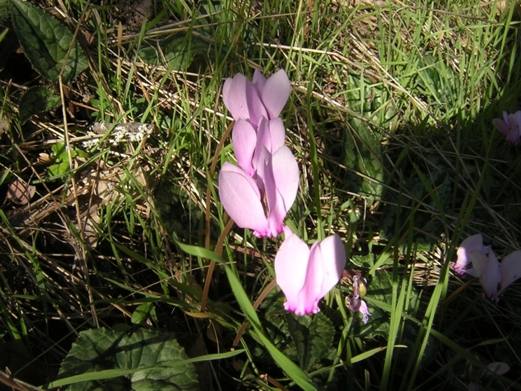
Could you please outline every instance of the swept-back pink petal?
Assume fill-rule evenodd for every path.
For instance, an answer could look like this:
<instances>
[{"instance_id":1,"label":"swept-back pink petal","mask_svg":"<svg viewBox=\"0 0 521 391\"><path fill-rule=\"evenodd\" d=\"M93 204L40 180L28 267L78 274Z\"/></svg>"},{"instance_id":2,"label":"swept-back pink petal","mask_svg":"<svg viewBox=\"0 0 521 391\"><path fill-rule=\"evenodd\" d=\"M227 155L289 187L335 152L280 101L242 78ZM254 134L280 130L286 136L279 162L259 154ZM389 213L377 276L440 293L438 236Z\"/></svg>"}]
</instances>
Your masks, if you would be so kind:
<instances>
[{"instance_id":1,"label":"swept-back pink petal","mask_svg":"<svg viewBox=\"0 0 521 391\"><path fill-rule=\"evenodd\" d=\"M262 89L261 98L271 118L278 117L283 108L286 103L291 91L291 84L285 71L281 69L267 79Z\"/></svg>"},{"instance_id":2,"label":"swept-back pink petal","mask_svg":"<svg viewBox=\"0 0 521 391\"><path fill-rule=\"evenodd\" d=\"M255 69L252 81L253 81L253 83L259 92L259 94L261 93L263 88L264 88L266 81L266 79L262 73L257 69Z\"/></svg>"},{"instance_id":3,"label":"swept-back pink petal","mask_svg":"<svg viewBox=\"0 0 521 391\"><path fill-rule=\"evenodd\" d=\"M370 316L370 311L369 313L368 307L365 301L361 299L361 303L358 311L361 313L362 317L362 322L366 325L368 321Z\"/></svg>"},{"instance_id":4,"label":"swept-back pink petal","mask_svg":"<svg viewBox=\"0 0 521 391\"><path fill-rule=\"evenodd\" d=\"M495 127L503 134L507 141L513 144L518 144L521 140L521 111L517 111L511 114L504 112L502 119L493 119L492 122Z\"/></svg>"},{"instance_id":5,"label":"swept-back pink petal","mask_svg":"<svg viewBox=\"0 0 521 391\"><path fill-rule=\"evenodd\" d=\"M241 228L248 228L254 230L261 235L265 234L268 226L261 199L261 195L256 182L241 169L229 163L225 163L220 171L218 184L219 188L219 196L224 208L232 220Z\"/></svg>"},{"instance_id":6,"label":"swept-back pink petal","mask_svg":"<svg viewBox=\"0 0 521 391\"><path fill-rule=\"evenodd\" d=\"M320 254L322 258L321 265L324 275L322 282L321 289L317 292L320 297L323 297L330 289L336 285L342 275L344 269L346 257L345 248L339 236L334 234L319 242L316 247L316 251L320 250ZM313 250L310 255L310 266L314 267L313 258ZM316 260L318 263L318 258Z\"/></svg>"},{"instance_id":7,"label":"swept-back pink petal","mask_svg":"<svg viewBox=\"0 0 521 391\"><path fill-rule=\"evenodd\" d=\"M276 236L282 232L284 227L283 221L285 217L286 213L281 213L281 208L278 206L283 203L277 188L274 176L273 160L274 156L266 150L265 146L261 146L262 150L259 155L259 162L256 166L257 174L262 181L266 198L268 210L268 220L269 234L272 236Z\"/></svg>"},{"instance_id":8,"label":"swept-back pink petal","mask_svg":"<svg viewBox=\"0 0 521 391\"><path fill-rule=\"evenodd\" d=\"M293 234L288 230L285 230L285 239L281 245L276 255L274 265L276 277L276 281L286 297L286 301L284 305L286 310L293 312L301 306L298 300L299 293L303 286L306 276L308 266L309 254L309 248L305 242L300 239L297 235Z\"/></svg>"},{"instance_id":9,"label":"swept-back pink petal","mask_svg":"<svg viewBox=\"0 0 521 391\"><path fill-rule=\"evenodd\" d=\"M255 149L253 160L253 167L256 169L262 165L266 156L263 152L275 153L278 149L284 145L285 133L284 127L282 121L278 118L273 120L269 120L263 117L260 122L257 129L257 142Z\"/></svg>"},{"instance_id":10,"label":"swept-back pink petal","mask_svg":"<svg viewBox=\"0 0 521 391\"><path fill-rule=\"evenodd\" d=\"M272 166L274 183L277 191L277 201L273 212L282 222L295 200L299 185L299 170L297 162L290 149L286 146L281 146L272 156Z\"/></svg>"},{"instance_id":11,"label":"swept-back pink petal","mask_svg":"<svg viewBox=\"0 0 521 391\"><path fill-rule=\"evenodd\" d=\"M263 140L264 145L269 151L273 153L283 146L285 141L285 129L282 121L279 117L269 120L268 125L268 130Z\"/></svg>"},{"instance_id":12,"label":"swept-back pink petal","mask_svg":"<svg viewBox=\"0 0 521 391\"><path fill-rule=\"evenodd\" d=\"M457 250L457 262L453 265L453 269L458 275L468 274L472 274L471 267L471 263L470 252L483 252L483 240L481 234L476 234L466 238L461 244Z\"/></svg>"},{"instance_id":13,"label":"swept-back pink petal","mask_svg":"<svg viewBox=\"0 0 521 391\"><path fill-rule=\"evenodd\" d=\"M521 250L517 250L504 257L500 265L501 273L501 292L505 289L515 281L521 277Z\"/></svg>"},{"instance_id":14,"label":"swept-back pink petal","mask_svg":"<svg viewBox=\"0 0 521 391\"><path fill-rule=\"evenodd\" d=\"M500 265L493 251L490 250L483 265L481 256L474 259L479 259L478 263L473 260L475 267L479 270L480 282L485 292L486 296L493 300L496 300L498 295L498 291L501 279ZM478 268L475 264L479 264Z\"/></svg>"},{"instance_id":15,"label":"swept-back pink petal","mask_svg":"<svg viewBox=\"0 0 521 391\"><path fill-rule=\"evenodd\" d=\"M255 130L249 122L245 120L240 119L235 122L232 133L232 143L236 158L239 166L251 177L254 173L254 169L252 163L254 153L257 141L257 134Z\"/></svg>"},{"instance_id":16,"label":"swept-back pink petal","mask_svg":"<svg viewBox=\"0 0 521 391\"><path fill-rule=\"evenodd\" d=\"M492 126L493 124L496 128L498 130L505 136L509 135L508 134L508 130L510 126L507 113L503 111L503 118L494 118L492 121Z\"/></svg>"},{"instance_id":17,"label":"swept-back pink petal","mask_svg":"<svg viewBox=\"0 0 521 391\"><path fill-rule=\"evenodd\" d=\"M230 112L234 120L243 119L249 119L250 115L249 112L247 94L247 85L249 82L243 74L237 74L232 78L226 79L223 88L223 100L225 105Z\"/></svg>"},{"instance_id":18,"label":"swept-back pink petal","mask_svg":"<svg viewBox=\"0 0 521 391\"><path fill-rule=\"evenodd\" d=\"M473 271L472 276L477 277L481 276L481 275L487 267L490 259L489 252L493 252L489 246L484 246L485 250L471 250L466 253L467 257L472 265L472 269L468 269Z\"/></svg>"},{"instance_id":19,"label":"swept-back pink petal","mask_svg":"<svg viewBox=\"0 0 521 391\"><path fill-rule=\"evenodd\" d=\"M521 111L517 111L511 115L511 122L510 120L511 131L508 140L514 144L518 144L520 142L521 134Z\"/></svg>"},{"instance_id":20,"label":"swept-back pink petal","mask_svg":"<svg viewBox=\"0 0 521 391\"><path fill-rule=\"evenodd\" d=\"M247 81L246 86L246 96L248 108L249 116L249 120L256 128L262 119L268 117L268 114L264 105L256 88L252 82Z\"/></svg>"},{"instance_id":21,"label":"swept-back pink petal","mask_svg":"<svg viewBox=\"0 0 521 391\"><path fill-rule=\"evenodd\" d=\"M319 311L318 303L320 299L336 285L340 278L345 264L345 251L344 246L339 236L335 234L328 237L320 242L315 243L311 248L309 258L308 268L304 285L298 296L298 306L295 311L296 314L301 315L315 313Z\"/></svg>"}]
</instances>

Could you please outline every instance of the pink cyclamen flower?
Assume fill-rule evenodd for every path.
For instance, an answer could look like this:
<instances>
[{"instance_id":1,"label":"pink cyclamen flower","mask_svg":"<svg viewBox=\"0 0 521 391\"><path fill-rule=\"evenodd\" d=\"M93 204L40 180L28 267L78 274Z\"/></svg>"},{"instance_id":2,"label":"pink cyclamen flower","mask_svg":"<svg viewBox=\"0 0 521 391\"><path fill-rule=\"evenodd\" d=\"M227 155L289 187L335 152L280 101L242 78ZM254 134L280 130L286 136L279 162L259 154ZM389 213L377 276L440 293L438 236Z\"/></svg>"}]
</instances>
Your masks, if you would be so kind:
<instances>
[{"instance_id":1,"label":"pink cyclamen flower","mask_svg":"<svg viewBox=\"0 0 521 391\"><path fill-rule=\"evenodd\" d=\"M465 239L457 249L457 261L451 265L453 270L459 275L462 276L468 274L474 277L478 277L477 272L473 269L472 264L472 259L475 254L486 254L488 251L488 247L483 245L483 239L481 234L475 234Z\"/></svg>"},{"instance_id":2,"label":"pink cyclamen flower","mask_svg":"<svg viewBox=\"0 0 521 391\"><path fill-rule=\"evenodd\" d=\"M284 145L285 137L285 130L281 119L278 117L270 120L262 118L257 129L254 128L249 121L239 119L235 122L232 134L232 143L238 164L248 175L253 176L256 172L257 168L261 166L264 155L263 151L265 148L267 152L273 153Z\"/></svg>"},{"instance_id":3,"label":"pink cyclamen flower","mask_svg":"<svg viewBox=\"0 0 521 391\"><path fill-rule=\"evenodd\" d=\"M500 263L490 246L483 246L481 234L477 234L465 239L458 249L458 259L453 268L458 274L467 274L474 277L478 277L487 297L495 301L502 292L515 281L521 277L521 250L514 251L502 259Z\"/></svg>"},{"instance_id":4,"label":"pink cyclamen flower","mask_svg":"<svg viewBox=\"0 0 521 391\"><path fill-rule=\"evenodd\" d=\"M286 146L282 146L273 153L269 152L265 147L259 148L258 157L255 165L256 169L254 178L242 168L226 162L220 170L218 183L220 200L227 213L239 227L252 229L257 237L276 236L282 232L284 226L283 222L296 197L299 183L299 169L294 156Z\"/></svg>"},{"instance_id":5,"label":"pink cyclamen flower","mask_svg":"<svg viewBox=\"0 0 521 391\"><path fill-rule=\"evenodd\" d=\"M503 111L503 118L501 119L497 118L492 121L494 126L500 131L509 143L514 144L518 144L521 140L521 111L516 111L515 113L511 114Z\"/></svg>"},{"instance_id":6,"label":"pink cyclamen flower","mask_svg":"<svg viewBox=\"0 0 521 391\"><path fill-rule=\"evenodd\" d=\"M275 263L275 271L277 284L282 290L286 298L284 305L286 310L302 316L319 312L318 302L323 297L336 285L342 275L345 262L345 251L344 246L339 236L335 234L313 244L311 248L296 235L286 228L285 233L286 237L276 254Z\"/></svg>"},{"instance_id":7,"label":"pink cyclamen flower","mask_svg":"<svg viewBox=\"0 0 521 391\"><path fill-rule=\"evenodd\" d=\"M262 118L272 119L278 117L284 106L289 96L291 90L291 86L289 80L285 71L281 69L267 79L257 70L254 71L253 81L248 80L243 74L237 74L232 78L227 78L223 86L223 99L234 120L244 119L250 122L254 127L258 126Z\"/></svg>"}]
</instances>

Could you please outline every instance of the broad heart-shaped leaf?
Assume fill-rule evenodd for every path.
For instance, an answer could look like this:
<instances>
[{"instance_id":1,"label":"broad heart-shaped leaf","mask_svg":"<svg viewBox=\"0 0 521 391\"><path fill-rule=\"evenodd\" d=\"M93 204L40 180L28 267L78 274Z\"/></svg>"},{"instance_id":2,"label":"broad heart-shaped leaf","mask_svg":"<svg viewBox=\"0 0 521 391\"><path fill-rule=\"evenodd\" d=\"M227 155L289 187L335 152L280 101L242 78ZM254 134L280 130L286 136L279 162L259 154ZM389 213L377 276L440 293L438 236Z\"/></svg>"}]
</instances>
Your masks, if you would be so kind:
<instances>
[{"instance_id":1,"label":"broad heart-shaped leaf","mask_svg":"<svg viewBox=\"0 0 521 391\"><path fill-rule=\"evenodd\" d=\"M46 78L52 81L58 80L60 72L64 81L70 80L76 76L88 66L87 58L81 47L75 39L71 31L60 21L40 8L20 0L10 0L11 6L11 16L14 29L26 55L37 72Z\"/></svg>"},{"instance_id":2,"label":"broad heart-shaped leaf","mask_svg":"<svg viewBox=\"0 0 521 391\"><path fill-rule=\"evenodd\" d=\"M60 378L106 370L115 369L127 370L138 369L133 372L124 376L104 380L90 381L83 381L69 385L67 389L76 391L111 390L132 390L139 391L172 390L185 391L198 390L198 382L196 370L192 363L186 362L187 356L172 334L151 330L140 329L131 333L102 328L86 330L81 333L62 363L59 374Z\"/></svg>"},{"instance_id":3,"label":"broad heart-shaped leaf","mask_svg":"<svg viewBox=\"0 0 521 391\"><path fill-rule=\"evenodd\" d=\"M57 107L60 105L60 96L53 91L53 89L45 86L38 86L30 88L26 91L21 99L19 110L20 121L24 123L32 117L32 115L37 114L44 113Z\"/></svg>"},{"instance_id":4,"label":"broad heart-shaped leaf","mask_svg":"<svg viewBox=\"0 0 521 391\"><path fill-rule=\"evenodd\" d=\"M171 334L159 334L158 332L144 329L140 329L130 335L123 338L118 347L116 358L118 367L131 369L143 367L148 369L133 373L130 377L132 389L137 391L168 390L198 390L197 374L193 364L181 361L188 359L185 352Z\"/></svg>"},{"instance_id":5,"label":"broad heart-shaped leaf","mask_svg":"<svg viewBox=\"0 0 521 391\"><path fill-rule=\"evenodd\" d=\"M58 377L61 378L79 374L107 369L116 367L114 351L119 341L125 334L108 329L90 329L80 333L61 365ZM128 381L124 378L116 378L102 381L81 382L70 385L67 389L73 391L89 391L109 389L118 391L128 389Z\"/></svg>"},{"instance_id":6,"label":"broad heart-shaped leaf","mask_svg":"<svg viewBox=\"0 0 521 391\"><path fill-rule=\"evenodd\" d=\"M289 332L293 339L300 366L307 370L312 369L314 364L323 359L329 358L331 352L335 350L333 342L335 334L335 328L332 321L322 311L310 317L296 317L290 314L285 314Z\"/></svg>"}]
</instances>

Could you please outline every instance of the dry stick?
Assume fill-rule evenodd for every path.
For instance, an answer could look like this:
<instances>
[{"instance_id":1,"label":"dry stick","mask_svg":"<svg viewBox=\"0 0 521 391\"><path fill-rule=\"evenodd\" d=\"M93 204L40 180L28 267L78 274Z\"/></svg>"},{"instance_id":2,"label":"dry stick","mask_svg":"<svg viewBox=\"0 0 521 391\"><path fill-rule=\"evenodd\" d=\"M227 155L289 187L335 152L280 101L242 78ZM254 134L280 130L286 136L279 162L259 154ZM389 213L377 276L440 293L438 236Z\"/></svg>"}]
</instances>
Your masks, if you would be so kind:
<instances>
[{"instance_id":1,"label":"dry stick","mask_svg":"<svg viewBox=\"0 0 521 391\"><path fill-rule=\"evenodd\" d=\"M276 279L271 280L262 291L253 304L254 309L257 310L260 305L265 299L271 291L275 288L276 284ZM236 347L239 343L243 335L246 331L249 325L248 321L244 321L237 332L232 344L232 347Z\"/></svg>"},{"instance_id":2,"label":"dry stick","mask_svg":"<svg viewBox=\"0 0 521 391\"><path fill-rule=\"evenodd\" d=\"M31 385L20 380L10 376L9 374L2 370L0 370L0 383L1 383L8 387L12 390L21 391L26 391L41 390L41 388Z\"/></svg>"},{"instance_id":3,"label":"dry stick","mask_svg":"<svg viewBox=\"0 0 521 391\"><path fill-rule=\"evenodd\" d=\"M218 144L211 162L209 171L208 178L212 178L215 172L221 151L222 151L224 144L229 137L232 128L232 124L231 122L223 134ZM208 296L211 282L215 268L215 261L211 261L206 275L201 300L201 311L206 311L208 300ZM206 206L205 213L205 248L210 248L210 222L211 218L210 213L211 197L210 186L208 186L205 196L205 202ZM222 255L222 251L224 239L230 231L233 225L233 221L229 220L221 234L216 244L215 251L219 256Z\"/></svg>"},{"instance_id":4,"label":"dry stick","mask_svg":"<svg viewBox=\"0 0 521 391\"><path fill-rule=\"evenodd\" d=\"M211 161L208 177L209 178L213 177L219 158L221 152L223 148L224 144L228 138L232 129L232 124L231 122L223 134L216 149ZM206 209L205 212L205 247L209 249L210 243L210 209L211 197L210 186L208 186L205 196Z\"/></svg>"},{"instance_id":5,"label":"dry stick","mask_svg":"<svg viewBox=\"0 0 521 391\"><path fill-rule=\"evenodd\" d=\"M209 265L204 284L201 302L201 311L206 311L207 307L208 297L210 286L212 280L216 262L212 260ZM224 240L231 230L234 224L233 220L229 219L219 237L214 250L217 255L221 257L223 250Z\"/></svg>"}]
</instances>

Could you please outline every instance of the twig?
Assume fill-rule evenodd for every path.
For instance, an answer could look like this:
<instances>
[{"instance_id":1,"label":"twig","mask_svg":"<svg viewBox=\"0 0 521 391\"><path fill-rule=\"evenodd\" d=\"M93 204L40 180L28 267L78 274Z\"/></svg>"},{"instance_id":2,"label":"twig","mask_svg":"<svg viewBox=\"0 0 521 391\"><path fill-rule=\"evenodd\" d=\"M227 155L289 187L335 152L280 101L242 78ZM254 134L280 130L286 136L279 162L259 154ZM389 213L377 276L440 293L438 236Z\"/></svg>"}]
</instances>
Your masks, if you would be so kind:
<instances>
[{"instance_id":1,"label":"twig","mask_svg":"<svg viewBox=\"0 0 521 391\"><path fill-rule=\"evenodd\" d=\"M215 268L215 261L211 260L206 276L201 300L201 311L206 311L210 286ZM222 255L224 240L231 230L233 226L234 222L230 219L227 223L221 234L218 239L217 243L215 247L215 253L220 256Z\"/></svg>"},{"instance_id":2,"label":"twig","mask_svg":"<svg viewBox=\"0 0 521 391\"><path fill-rule=\"evenodd\" d=\"M24 382L11 376L7 373L4 371L0 370L0 382L8 387L13 390L20 391L36 391L41 389L30 384Z\"/></svg>"},{"instance_id":3,"label":"twig","mask_svg":"<svg viewBox=\"0 0 521 391\"><path fill-rule=\"evenodd\" d=\"M232 123L226 129L218 143L214 154L212 158L207 179L212 178L216 169L220 154L227 139L228 139L232 129ZM211 201L211 195L210 186L208 186L205 196L205 202L206 206L205 211L205 247L210 248L210 235L211 217L210 213ZM201 300L201 311L205 311L207 306L209 290L215 267L215 261L211 261L206 275ZM215 251L218 255L222 255L222 251L224 239L231 229L233 225L233 221L229 220L221 234L216 244Z\"/></svg>"}]
</instances>

